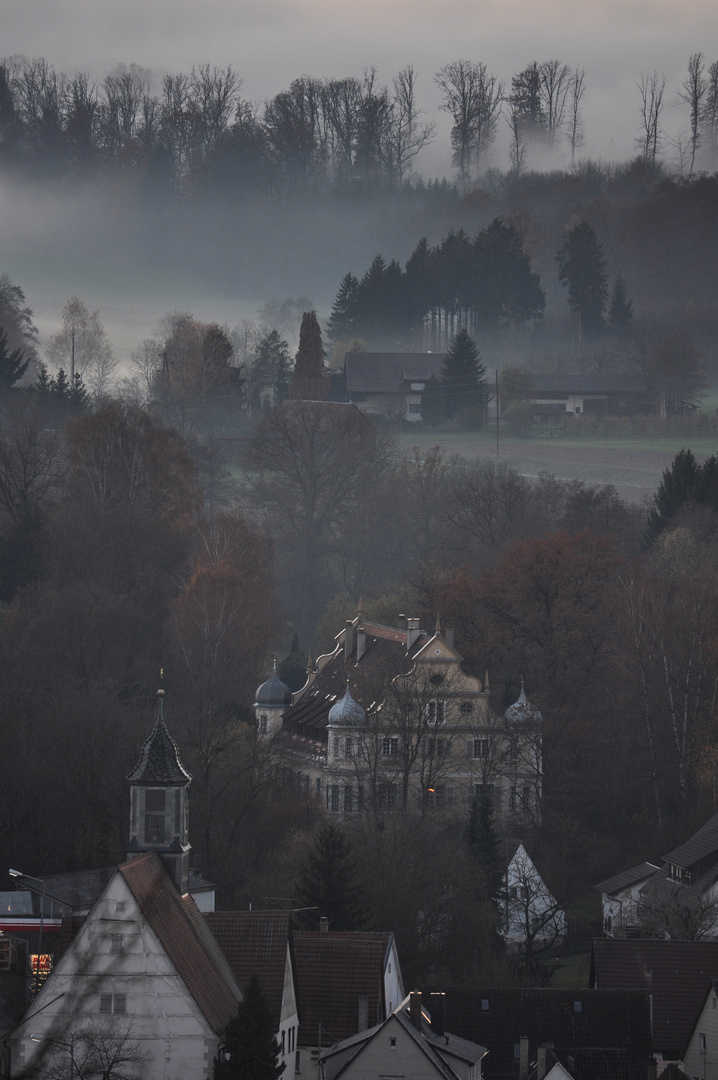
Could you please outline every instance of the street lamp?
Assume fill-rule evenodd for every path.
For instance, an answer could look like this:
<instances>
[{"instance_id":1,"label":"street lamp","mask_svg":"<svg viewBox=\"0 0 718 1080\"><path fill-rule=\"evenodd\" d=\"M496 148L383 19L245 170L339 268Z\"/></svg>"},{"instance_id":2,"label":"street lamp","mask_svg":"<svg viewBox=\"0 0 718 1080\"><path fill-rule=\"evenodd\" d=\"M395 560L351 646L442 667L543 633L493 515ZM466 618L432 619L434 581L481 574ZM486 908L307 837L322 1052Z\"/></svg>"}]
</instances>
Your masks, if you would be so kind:
<instances>
[{"instance_id":1,"label":"street lamp","mask_svg":"<svg viewBox=\"0 0 718 1080\"><path fill-rule=\"evenodd\" d=\"M40 1043L45 1042L52 1045L57 1045L68 1051L70 1058L70 1067L69 1080L73 1080L75 1073L74 1053L73 1042L67 1043L56 1038L35 1034L30 1034L30 1040L35 1043Z\"/></svg>"},{"instance_id":2,"label":"street lamp","mask_svg":"<svg viewBox=\"0 0 718 1080\"><path fill-rule=\"evenodd\" d=\"M27 879L36 882L42 886L40 910L40 921L38 949L36 966L35 991L39 990L40 962L40 958L42 954L42 949L44 922L44 913L46 889L46 884L44 880L36 878L31 875L27 875L15 869L9 869L9 876L15 879ZM30 887L31 891L37 892L39 890L34 890Z\"/></svg>"}]
</instances>

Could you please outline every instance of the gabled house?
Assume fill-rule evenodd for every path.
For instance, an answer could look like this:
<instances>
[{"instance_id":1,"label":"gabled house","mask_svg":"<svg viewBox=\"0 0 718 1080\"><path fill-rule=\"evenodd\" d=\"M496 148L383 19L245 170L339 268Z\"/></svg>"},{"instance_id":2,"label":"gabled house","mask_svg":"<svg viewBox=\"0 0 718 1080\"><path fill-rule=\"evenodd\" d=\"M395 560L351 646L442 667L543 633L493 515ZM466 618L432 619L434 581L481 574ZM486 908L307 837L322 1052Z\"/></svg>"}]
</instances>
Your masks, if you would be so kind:
<instances>
[{"instance_id":1,"label":"gabled house","mask_svg":"<svg viewBox=\"0 0 718 1080\"><path fill-rule=\"evenodd\" d=\"M225 957L240 988L246 987L253 975L257 976L261 990L271 1011L285 1069L284 1077L299 1072L298 1039L299 1022L291 928L291 913L287 911L231 911L207 913L204 918Z\"/></svg>"},{"instance_id":2,"label":"gabled house","mask_svg":"<svg viewBox=\"0 0 718 1080\"><path fill-rule=\"evenodd\" d=\"M394 934L377 932L333 932L327 929L319 931L295 931L293 935L293 951L301 1021L299 1026L297 1070L306 1075L316 1068L318 1056L323 1048L357 1034L384 1021L404 997L404 990Z\"/></svg>"},{"instance_id":3,"label":"gabled house","mask_svg":"<svg viewBox=\"0 0 718 1080\"><path fill-rule=\"evenodd\" d=\"M505 912L503 936L508 948L515 951L525 950L530 953L537 949L547 948L562 941L566 934L566 915L544 880L523 844L510 844L507 850L507 869L504 882Z\"/></svg>"},{"instance_id":4,"label":"gabled house","mask_svg":"<svg viewBox=\"0 0 718 1080\"><path fill-rule=\"evenodd\" d=\"M422 1005L421 993L412 993L381 1023L335 1045L322 1056L325 1080L385 1080L389 1078L410 1077L414 1080L481 1080L481 1063L486 1051L484 1047L449 1033L444 1026L440 1003L431 1015ZM432 996L432 1004L442 996L437 994Z\"/></svg>"},{"instance_id":5,"label":"gabled house","mask_svg":"<svg viewBox=\"0 0 718 1080\"><path fill-rule=\"evenodd\" d=\"M320 798L330 813L344 816L365 809L384 814L405 806L423 812L467 810L479 799L490 801L500 823L539 819L542 784L540 713L527 699L523 689L517 701L501 715L492 707L487 676L483 681L465 672L450 630L423 631L417 619L401 616L396 628L368 621L360 613L337 634L335 650L319 657L303 688L292 696L275 673L257 689L255 707L258 729L271 737L297 783Z\"/></svg>"},{"instance_id":6,"label":"gabled house","mask_svg":"<svg viewBox=\"0 0 718 1080\"><path fill-rule=\"evenodd\" d=\"M93 1039L115 1047L133 1048L138 1066L157 1080L197 1080L211 1075L211 1064L220 1044L220 1033L235 1012L242 996L227 962L190 895L180 895L157 852L147 852L118 867L11 1038L12 1055L10 1076L29 1075L51 1056L73 1055L73 1048Z\"/></svg>"},{"instance_id":7,"label":"gabled house","mask_svg":"<svg viewBox=\"0 0 718 1080\"><path fill-rule=\"evenodd\" d=\"M702 1005L682 1056L685 1074L695 1080L717 1080L718 1076L718 977L711 979Z\"/></svg>"},{"instance_id":8,"label":"gabled house","mask_svg":"<svg viewBox=\"0 0 718 1080\"><path fill-rule=\"evenodd\" d=\"M655 1080L651 1035L651 1004L648 993L642 991L535 988L500 989L480 988L446 988L445 993L445 1025L461 1037L485 1045L487 1053L481 1064L485 1080L526 1080L552 1068L551 1053L575 1080L594 1080L598 1077L614 1080ZM578 1063L593 1060L594 1070L579 1071ZM597 1062L614 1062L611 1072L595 1067Z\"/></svg>"},{"instance_id":9,"label":"gabled house","mask_svg":"<svg viewBox=\"0 0 718 1080\"><path fill-rule=\"evenodd\" d=\"M641 990L651 996L653 1045L655 1055L670 1061L680 1060L688 1044L718 969L718 942L620 939L601 938L593 941L590 978L591 985L598 989Z\"/></svg>"},{"instance_id":10,"label":"gabled house","mask_svg":"<svg viewBox=\"0 0 718 1080\"><path fill-rule=\"evenodd\" d=\"M663 856L659 867L647 862L600 883L596 887L602 894L604 932L611 936L630 935L662 936L680 938L718 938L718 814L714 814L698 831L685 842Z\"/></svg>"}]
</instances>

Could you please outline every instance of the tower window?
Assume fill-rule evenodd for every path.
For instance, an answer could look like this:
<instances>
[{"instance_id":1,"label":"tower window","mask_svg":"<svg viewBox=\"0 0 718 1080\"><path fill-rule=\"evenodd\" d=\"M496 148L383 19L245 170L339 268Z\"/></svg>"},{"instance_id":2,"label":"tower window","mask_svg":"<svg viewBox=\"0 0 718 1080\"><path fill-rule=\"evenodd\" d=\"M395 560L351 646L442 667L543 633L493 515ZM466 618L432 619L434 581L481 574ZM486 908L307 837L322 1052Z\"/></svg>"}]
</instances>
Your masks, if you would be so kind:
<instances>
[{"instance_id":1,"label":"tower window","mask_svg":"<svg viewBox=\"0 0 718 1080\"><path fill-rule=\"evenodd\" d=\"M148 789L145 793L145 841L151 843L165 843L165 800L166 792L162 789Z\"/></svg>"}]
</instances>

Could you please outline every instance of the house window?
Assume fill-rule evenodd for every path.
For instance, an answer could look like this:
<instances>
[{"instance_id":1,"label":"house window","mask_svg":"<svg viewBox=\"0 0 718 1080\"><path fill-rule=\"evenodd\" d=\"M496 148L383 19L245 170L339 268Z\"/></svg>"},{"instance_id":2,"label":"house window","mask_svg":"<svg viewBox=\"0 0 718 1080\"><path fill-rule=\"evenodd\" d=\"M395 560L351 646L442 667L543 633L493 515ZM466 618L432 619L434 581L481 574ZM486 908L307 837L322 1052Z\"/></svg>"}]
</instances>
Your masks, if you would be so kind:
<instances>
[{"instance_id":1,"label":"house window","mask_svg":"<svg viewBox=\"0 0 718 1080\"><path fill-rule=\"evenodd\" d=\"M382 756L386 757L398 755L399 745L399 741L398 737L384 737L382 743Z\"/></svg>"},{"instance_id":2,"label":"house window","mask_svg":"<svg viewBox=\"0 0 718 1080\"><path fill-rule=\"evenodd\" d=\"M419 402L419 404L413 403L409 403L408 410L409 414L421 414L421 406Z\"/></svg>"},{"instance_id":3,"label":"house window","mask_svg":"<svg viewBox=\"0 0 718 1080\"><path fill-rule=\"evenodd\" d=\"M295 1066L294 1070L296 1075L300 1074L301 1070L301 1063L300 1059L301 1059L300 1051L297 1051L295 1055Z\"/></svg>"},{"instance_id":4,"label":"house window","mask_svg":"<svg viewBox=\"0 0 718 1080\"><path fill-rule=\"evenodd\" d=\"M260 715L260 735L266 735L268 731L268 719L266 715Z\"/></svg>"},{"instance_id":5,"label":"house window","mask_svg":"<svg viewBox=\"0 0 718 1080\"><path fill-rule=\"evenodd\" d=\"M517 791L515 786L510 787L510 811L515 812L517 808Z\"/></svg>"},{"instance_id":6,"label":"house window","mask_svg":"<svg viewBox=\"0 0 718 1080\"><path fill-rule=\"evenodd\" d=\"M284 1056L285 1052L285 1048L286 1034L285 1030L281 1030L281 1052Z\"/></svg>"},{"instance_id":7,"label":"house window","mask_svg":"<svg viewBox=\"0 0 718 1080\"><path fill-rule=\"evenodd\" d=\"M334 736L332 746L333 744L333 757L336 758L340 757L341 739L339 736Z\"/></svg>"},{"instance_id":8,"label":"house window","mask_svg":"<svg viewBox=\"0 0 718 1080\"><path fill-rule=\"evenodd\" d=\"M389 1039L391 1049L396 1049L397 1045L397 1041L396 1037L390 1037L390 1041Z\"/></svg>"},{"instance_id":9,"label":"house window","mask_svg":"<svg viewBox=\"0 0 718 1080\"><path fill-rule=\"evenodd\" d=\"M474 708L473 703L468 701L463 701L460 706L460 712L465 715L471 714Z\"/></svg>"},{"instance_id":10,"label":"house window","mask_svg":"<svg viewBox=\"0 0 718 1080\"><path fill-rule=\"evenodd\" d=\"M429 725L436 726L440 726L445 723L446 713L446 702L442 700L434 700L427 703L427 720Z\"/></svg>"},{"instance_id":11,"label":"house window","mask_svg":"<svg viewBox=\"0 0 718 1080\"><path fill-rule=\"evenodd\" d=\"M317 798L321 799L322 795L322 779L318 777L316 779L316 794Z\"/></svg>"},{"instance_id":12,"label":"house window","mask_svg":"<svg viewBox=\"0 0 718 1080\"><path fill-rule=\"evenodd\" d=\"M345 739L345 746L344 753L346 758L351 758L353 753L352 746L352 740L350 736Z\"/></svg>"},{"instance_id":13,"label":"house window","mask_svg":"<svg viewBox=\"0 0 718 1080\"><path fill-rule=\"evenodd\" d=\"M479 804L486 803L496 812L501 812L501 788L491 784L476 783L470 789L470 797Z\"/></svg>"},{"instance_id":14,"label":"house window","mask_svg":"<svg viewBox=\"0 0 718 1080\"><path fill-rule=\"evenodd\" d=\"M573 1005L573 1009L574 1013L582 1013L583 1010L582 1001L578 1000L574 1000Z\"/></svg>"},{"instance_id":15,"label":"house window","mask_svg":"<svg viewBox=\"0 0 718 1080\"><path fill-rule=\"evenodd\" d=\"M490 1004L489 999L482 999L481 1004L481 1010L484 1011L489 1011L490 1007Z\"/></svg>"},{"instance_id":16,"label":"house window","mask_svg":"<svg viewBox=\"0 0 718 1080\"><path fill-rule=\"evenodd\" d=\"M509 889L509 899L515 900L526 901L528 898L528 888L525 886L511 886Z\"/></svg>"},{"instance_id":17,"label":"house window","mask_svg":"<svg viewBox=\"0 0 718 1080\"><path fill-rule=\"evenodd\" d=\"M331 785L328 792L330 803L330 810L337 812L339 809L339 785Z\"/></svg>"},{"instance_id":18,"label":"house window","mask_svg":"<svg viewBox=\"0 0 718 1080\"><path fill-rule=\"evenodd\" d=\"M353 791L351 786L344 787L344 812L352 812L354 808Z\"/></svg>"},{"instance_id":19,"label":"house window","mask_svg":"<svg viewBox=\"0 0 718 1080\"><path fill-rule=\"evenodd\" d=\"M126 901L117 901L115 908L116 912L124 912L126 909Z\"/></svg>"},{"instance_id":20,"label":"house window","mask_svg":"<svg viewBox=\"0 0 718 1080\"><path fill-rule=\"evenodd\" d=\"M145 793L145 841L153 843L165 843L165 791L161 789L147 789Z\"/></svg>"},{"instance_id":21,"label":"house window","mask_svg":"<svg viewBox=\"0 0 718 1080\"><path fill-rule=\"evenodd\" d=\"M522 805L524 810L529 810L531 806L531 790L529 785L524 785L522 792Z\"/></svg>"},{"instance_id":22,"label":"house window","mask_svg":"<svg viewBox=\"0 0 718 1080\"><path fill-rule=\"evenodd\" d=\"M126 994L100 994L100 1013L105 1014L126 1014Z\"/></svg>"},{"instance_id":23,"label":"house window","mask_svg":"<svg viewBox=\"0 0 718 1080\"><path fill-rule=\"evenodd\" d=\"M701 1033L699 1035L699 1052L702 1054L706 1054L707 1050L707 1038L705 1034Z\"/></svg>"},{"instance_id":24,"label":"house window","mask_svg":"<svg viewBox=\"0 0 718 1080\"><path fill-rule=\"evenodd\" d=\"M123 935L119 934L114 934L110 936L110 950L111 954L123 954Z\"/></svg>"},{"instance_id":25,"label":"house window","mask_svg":"<svg viewBox=\"0 0 718 1080\"><path fill-rule=\"evenodd\" d=\"M490 739L482 738L476 738L468 742L467 747L470 755L475 759L488 760L491 755L491 743Z\"/></svg>"}]
</instances>

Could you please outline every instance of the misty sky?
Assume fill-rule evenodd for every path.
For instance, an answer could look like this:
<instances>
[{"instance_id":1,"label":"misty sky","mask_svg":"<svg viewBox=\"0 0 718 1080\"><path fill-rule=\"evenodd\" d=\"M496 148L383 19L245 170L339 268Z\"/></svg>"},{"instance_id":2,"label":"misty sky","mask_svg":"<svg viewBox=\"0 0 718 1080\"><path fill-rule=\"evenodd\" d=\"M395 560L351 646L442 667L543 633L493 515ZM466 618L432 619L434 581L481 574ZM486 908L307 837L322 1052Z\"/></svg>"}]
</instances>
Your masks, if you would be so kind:
<instances>
[{"instance_id":1,"label":"misty sky","mask_svg":"<svg viewBox=\"0 0 718 1080\"><path fill-rule=\"evenodd\" d=\"M384 81L410 62L418 70L420 103L433 115L439 103L432 77L441 66L460 57L482 61L504 81L532 59L556 58L585 68L587 83L585 106L587 152L596 157L623 158L631 155L636 134L638 99L635 84L642 70L663 70L667 77L665 127L674 133L687 126L687 108L676 104L676 90L691 52L701 50L709 62L718 58L718 13L713 0L466 0L138 0L18 0L3 7L2 53L43 56L61 70L89 69L99 77L119 62L133 62L155 70L187 70L197 63L233 64L244 79L243 95L259 101L282 89L299 74L334 77L360 73L363 65L375 65ZM432 174L446 169L446 147L438 140L423 162L423 171Z\"/></svg>"},{"instance_id":2,"label":"misty sky","mask_svg":"<svg viewBox=\"0 0 718 1080\"><path fill-rule=\"evenodd\" d=\"M667 136L664 159L676 158L670 140L688 129L688 111L676 94L691 52L702 50L708 63L718 59L718 16L715 0L538 0L272 0L9 0L3 5L0 55L42 56L61 71L87 70L98 81L119 63L136 63L152 71L155 92L159 91L161 71L189 71L194 63L232 64L243 79L242 96L260 102L288 86L292 79L304 73L320 77L360 76L364 65L375 65L384 83L407 64L413 64L418 76L417 100L427 119L438 122L437 138L417 162L424 176L451 175L448 118L438 112L439 95L433 79L437 69L457 58L480 60L505 83L530 61L557 58L586 72L584 111L587 157L625 160L633 155L638 126L638 80L643 71L664 71L667 79L663 121ZM164 311L177 307L195 311L198 317L232 323L241 315L253 315L264 298L246 289L232 300L206 288L189 267L178 268L177 274L154 275L150 286L136 267L106 260L113 245L97 242L97 252L79 250L71 215L86 217L87 207L40 205L32 192L0 190L0 263L25 289L44 338L56 328L62 303L75 292L100 310L120 354L126 357L133 344L148 333ZM495 165L508 166L507 133L497 143ZM279 295L298 295L304 288L300 280ZM332 291L313 299L320 307L331 303ZM347 256L341 270L364 271Z\"/></svg>"}]
</instances>

